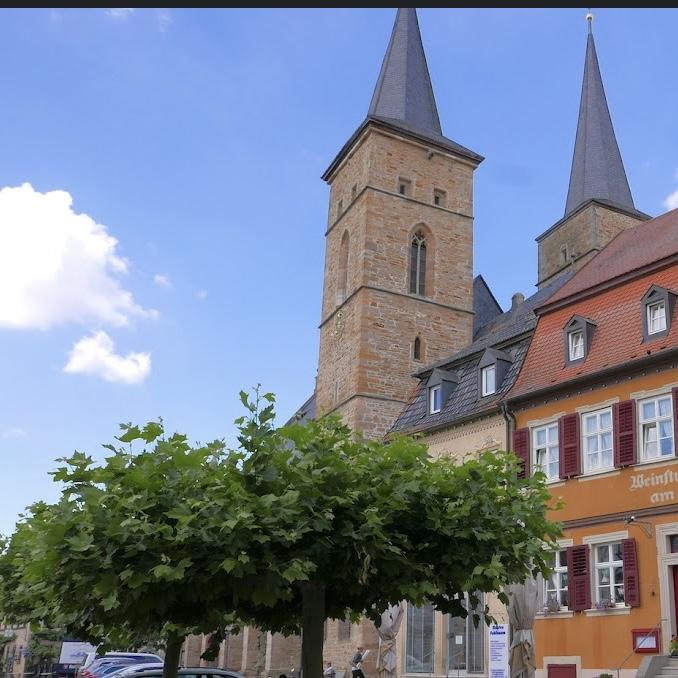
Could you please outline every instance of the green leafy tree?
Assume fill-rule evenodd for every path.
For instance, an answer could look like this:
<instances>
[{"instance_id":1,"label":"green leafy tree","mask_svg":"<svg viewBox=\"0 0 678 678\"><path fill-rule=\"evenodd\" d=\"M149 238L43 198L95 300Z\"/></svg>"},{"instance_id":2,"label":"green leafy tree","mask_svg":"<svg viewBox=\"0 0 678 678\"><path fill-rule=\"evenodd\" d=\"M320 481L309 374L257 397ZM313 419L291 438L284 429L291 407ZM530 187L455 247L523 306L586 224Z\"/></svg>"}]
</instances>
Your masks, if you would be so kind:
<instances>
[{"instance_id":1,"label":"green leafy tree","mask_svg":"<svg viewBox=\"0 0 678 678\"><path fill-rule=\"evenodd\" d=\"M541 477L517 479L517 460L510 454L489 454L459 466L450 459L430 460L423 442L397 436L387 442L362 440L334 417L281 428L274 427L274 397L257 393L254 402L240 394L248 414L238 421L240 449L227 451L221 441L191 448L183 434L166 438L161 425L128 426L118 440L125 445L143 441L152 448L133 455L130 449L108 446L112 453L100 467L84 454L76 453L53 476L66 485L57 504L36 503L19 525L0 559L0 609L11 618L64 626L71 633L89 641L129 646L162 630L166 639L165 678L174 678L182 639L190 632L212 632L213 650L229 626L239 620L269 631L303 632L302 668L307 678L321 678L324 618L364 614L376 620L383 608L404 599L418 605L428 599L440 610L464 616L461 600L464 591L500 591L534 571L547 571L543 542L559 532L545 517L548 495Z\"/></svg>"},{"instance_id":2,"label":"green leafy tree","mask_svg":"<svg viewBox=\"0 0 678 678\"><path fill-rule=\"evenodd\" d=\"M130 647L161 632L165 639L165 678L175 677L182 642L186 635L229 627L240 599L254 598L266 587L277 601L274 578L285 581L277 567L267 545L275 531L258 516L272 511L266 499L245 491L241 469L241 454L226 452L222 440L194 447L179 433L166 438L161 424L151 422L143 428L127 425L118 440L124 447L106 446L112 453L99 467L84 453L75 453L52 475L65 486L56 504L35 503L17 527L0 560L0 608L9 619L63 626L72 635L106 647ZM134 454L129 446L141 441L149 447Z\"/></svg>"},{"instance_id":3,"label":"green leafy tree","mask_svg":"<svg viewBox=\"0 0 678 678\"><path fill-rule=\"evenodd\" d=\"M462 604L465 592L497 592L505 603L504 587L535 573L548 571L544 541L553 540L560 530L545 517L550 497L541 474L519 480L517 458L510 453L489 453L461 465L446 457L434 460L428 456L425 444L410 437L395 436L386 442L359 438L335 416L275 429L272 396L267 395L265 406L240 394L250 414L239 420L241 446L247 453L242 469L247 490L275 506L278 526L286 532L286 542L276 544L277 557L291 565L282 572L290 587L288 598L275 600L277 593L262 590L257 609L239 609L241 617L252 619L264 628L278 629L292 621L302 628L302 672L309 678L322 676L323 621L327 617L343 619L347 615L365 614L378 623L381 611L403 599L417 605L429 600L441 611L464 617L467 613ZM470 594L473 607L479 602Z\"/></svg>"}]
</instances>

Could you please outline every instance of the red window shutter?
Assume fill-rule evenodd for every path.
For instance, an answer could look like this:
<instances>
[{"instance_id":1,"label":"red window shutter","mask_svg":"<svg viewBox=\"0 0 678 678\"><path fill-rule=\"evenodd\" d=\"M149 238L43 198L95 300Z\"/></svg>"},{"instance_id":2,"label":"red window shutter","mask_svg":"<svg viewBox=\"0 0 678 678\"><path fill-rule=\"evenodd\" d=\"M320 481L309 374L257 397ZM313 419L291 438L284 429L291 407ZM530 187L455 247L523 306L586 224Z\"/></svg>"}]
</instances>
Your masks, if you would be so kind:
<instances>
[{"instance_id":1,"label":"red window shutter","mask_svg":"<svg viewBox=\"0 0 678 678\"><path fill-rule=\"evenodd\" d=\"M591 608L590 578L589 567L589 549L588 545L567 547L568 591L569 609L577 611Z\"/></svg>"},{"instance_id":2,"label":"red window shutter","mask_svg":"<svg viewBox=\"0 0 678 678\"><path fill-rule=\"evenodd\" d=\"M640 590L636 542L634 538L622 540L623 579L624 585L624 596L626 604L632 607L636 607L640 605Z\"/></svg>"},{"instance_id":3,"label":"red window shutter","mask_svg":"<svg viewBox=\"0 0 678 678\"><path fill-rule=\"evenodd\" d=\"M625 467L636 463L636 404L634 400L629 400L613 404L614 447L614 462L616 467Z\"/></svg>"},{"instance_id":4,"label":"red window shutter","mask_svg":"<svg viewBox=\"0 0 678 678\"><path fill-rule=\"evenodd\" d=\"M559 421L559 459L560 477L563 479L581 474L580 433L579 415L575 413L561 417Z\"/></svg>"},{"instance_id":5,"label":"red window shutter","mask_svg":"<svg viewBox=\"0 0 678 678\"><path fill-rule=\"evenodd\" d=\"M520 469L518 475L519 478L528 478L531 472L530 463L530 455L529 432L529 428L524 428L513 431L513 451L520 460L521 462Z\"/></svg>"}]
</instances>

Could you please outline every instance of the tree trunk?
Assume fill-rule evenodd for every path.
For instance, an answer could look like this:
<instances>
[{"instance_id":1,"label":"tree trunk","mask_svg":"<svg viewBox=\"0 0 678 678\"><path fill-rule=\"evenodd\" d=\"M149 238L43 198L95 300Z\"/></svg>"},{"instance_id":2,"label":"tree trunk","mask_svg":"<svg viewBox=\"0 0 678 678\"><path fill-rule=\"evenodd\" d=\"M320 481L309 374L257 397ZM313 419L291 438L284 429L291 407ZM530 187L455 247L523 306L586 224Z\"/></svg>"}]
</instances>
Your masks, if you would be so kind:
<instances>
[{"instance_id":1,"label":"tree trunk","mask_svg":"<svg viewBox=\"0 0 678 678\"><path fill-rule=\"evenodd\" d=\"M302 678L323 678L323 642L325 615L325 586L319 582L309 582L302 585Z\"/></svg>"},{"instance_id":2,"label":"tree trunk","mask_svg":"<svg viewBox=\"0 0 678 678\"><path fill-rule=\"evenodd\" d=\"M185 637L174 633L170 633L167 640L164 662L163 673L163 678L177 678L178 667L181 650Z\"/></svg>"}]
</instances>

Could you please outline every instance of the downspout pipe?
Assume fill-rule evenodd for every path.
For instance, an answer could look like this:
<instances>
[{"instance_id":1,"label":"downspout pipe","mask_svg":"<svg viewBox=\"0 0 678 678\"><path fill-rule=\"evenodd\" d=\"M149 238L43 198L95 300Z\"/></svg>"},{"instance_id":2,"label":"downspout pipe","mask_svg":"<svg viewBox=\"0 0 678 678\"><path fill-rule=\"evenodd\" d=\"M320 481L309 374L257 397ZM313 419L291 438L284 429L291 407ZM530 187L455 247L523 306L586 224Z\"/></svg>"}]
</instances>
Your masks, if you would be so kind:
<instances>
[{"instance_id":1,"label":"downspout pipe","mask_svg":"<svg viewBox=\"0 0 678 678\"><path fill-rule=\"evenodd\" d=\"M514 414L510 411L506 402L502 400L501 405L501 411L506 423L506 445L505 450L510 452L512 445L512 435L516 428L516 420Z\"/></svg>"}]
</instances>

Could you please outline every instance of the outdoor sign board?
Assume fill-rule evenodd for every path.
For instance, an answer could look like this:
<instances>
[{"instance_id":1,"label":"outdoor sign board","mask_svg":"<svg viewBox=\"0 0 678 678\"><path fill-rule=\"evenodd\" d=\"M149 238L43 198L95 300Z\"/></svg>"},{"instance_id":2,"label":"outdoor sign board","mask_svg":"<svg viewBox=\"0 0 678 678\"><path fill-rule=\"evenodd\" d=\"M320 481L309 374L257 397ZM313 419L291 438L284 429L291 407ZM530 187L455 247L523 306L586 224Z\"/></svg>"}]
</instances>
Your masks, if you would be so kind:
<instances>
[{"instance_id":1,"label":"outdoor sign board","mask_svg":"<svg viewBox=\"0 0 678 678\"><path fill-rule=\"evenodd\" d=\"M83 664L88 653L96 652L96 646L90 644L85 642L73 641L63 641L58 664Z\"/></svg>"},{"instance_id":2,"label":"outdoor sign board","mask_svg":"<svg viewBox=\"0 0 678 678\"><path fill-rule=\"evenodd\" d=\"M508 657L509 651L509 628L507 624L494 624L490 626L489 637L489 678L509 678L509 673Z\"/></svg>"}]
</instances>

